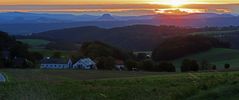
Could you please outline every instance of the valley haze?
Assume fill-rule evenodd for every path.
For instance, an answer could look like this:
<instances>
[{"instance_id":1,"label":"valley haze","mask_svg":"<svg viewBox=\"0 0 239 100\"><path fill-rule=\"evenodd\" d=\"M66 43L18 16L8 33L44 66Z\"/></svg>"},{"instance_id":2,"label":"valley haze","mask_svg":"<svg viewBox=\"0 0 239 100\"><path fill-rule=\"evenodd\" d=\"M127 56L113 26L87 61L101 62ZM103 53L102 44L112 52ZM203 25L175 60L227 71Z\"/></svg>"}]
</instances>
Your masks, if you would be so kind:
<instances>
[{"instance_id":1,"label":"valley haze","mask_svg":"<svg viewBox=\"0 0 239 100\"><path fill-rule=\"evenodd\" d=\"M16 35L23 35L42 32L52 30L58 29L75 27L90 26L95 26L103 28L109 28L127 26L140 24L151 25L171 25L185 27L205 27L207 26L212 27L235 26L239 25L238 20L239 22L239 16L230 14L203 13L197 13L182 15L176 15L158 14L154 15L132 16L118 16L109 14L97 15L90 15L86 14L82 15L64 14L59 14L37 13L14 12L13 12L8 12L4 13L0 13L0 30Z\"/></svg>"}]
</instances>

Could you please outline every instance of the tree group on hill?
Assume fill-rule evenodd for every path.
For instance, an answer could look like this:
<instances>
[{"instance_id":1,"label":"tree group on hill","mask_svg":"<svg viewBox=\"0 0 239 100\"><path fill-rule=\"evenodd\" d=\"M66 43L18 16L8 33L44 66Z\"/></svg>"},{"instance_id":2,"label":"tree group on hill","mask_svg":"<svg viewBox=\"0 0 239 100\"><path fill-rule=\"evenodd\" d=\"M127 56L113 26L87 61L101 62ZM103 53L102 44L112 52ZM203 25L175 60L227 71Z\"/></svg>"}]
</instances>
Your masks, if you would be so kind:
<instances>
[{"instance_id":1,"label":"tree group on hill","mask_svg":"<svg viewBox=\"0 0 239 100\"><path fill-rule=\"evenodd\" d=\"M0 67L3 68L31 68L35 67L35 65L42 57L42 55L36 52L29 52L28 49L28 45L22 43L17 41L16 40L14 37L8 36L8 34L4 32L0 32Z\"/></svg>"},{"instance_id":2,"label":"tree group on hill","mask_svg":"<svg viewBox=\"0 0 239 100\"><path fill-rule=\"evenodd\" d=\"M146 71L159 72L176 72L176 68L172 63L168 62L155 62L151 60L148 59L148 60L137 61L133 60L128 60L125 65L126 65L126 66L128 70L132 70L134 69Z\"/></svg>"},{"instance_id":3,"label":"tree group on hill","mask_svg":"<svg viewBox=\"0 0 239 100\"><path fill-rule=\"evenodd\" d=\"M183 57L188 55L197 53L206 51L212 48L229 48L230 46L230 44L226 42L218 40L218 39L210 37L195 35L196 36L192 36L176 37L167 39L164 41L157 47L153 50L153 54L152 56L155 61L170 60L172 60Z\"/></svg>"},{"instance_id":4,"label":"tree group on hill","mask_svg":"<svg viewBox=\"0 0 239 100\"><path fill-rule=\"evenodd\" d=\"M181 70L183 72L195 71L199 71L199 65L196 60L192 60L186 59L182 61Z\"/></svg>"},{"instance_id":5,"label":"tree group on hill","mask_svg":"<svg viewBox=\"0 0 239 100\"><path fill-rule=\"evenodd\" d=\"M123 61L132 57L132 54L131 54L127 52L111 46L107 44L100 42L97 41L93 42L89 42L83 43L81 47L76 53L72 54L73 60L77 60L79 58L85 57L89 57L95 60L97 64L99 70L100 69L114 69L115 67L115 61L118 60L123 60Z\"/></svg>"}]
</instances>

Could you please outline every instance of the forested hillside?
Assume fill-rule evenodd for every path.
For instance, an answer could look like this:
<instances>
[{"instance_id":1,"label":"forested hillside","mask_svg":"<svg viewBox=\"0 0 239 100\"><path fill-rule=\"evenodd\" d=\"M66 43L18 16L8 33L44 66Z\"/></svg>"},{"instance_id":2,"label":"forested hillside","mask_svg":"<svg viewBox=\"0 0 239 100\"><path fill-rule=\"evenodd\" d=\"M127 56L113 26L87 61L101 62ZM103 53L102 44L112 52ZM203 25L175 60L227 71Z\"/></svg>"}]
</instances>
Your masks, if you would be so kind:
<instances>
[{"instance_id":1,"label":"forested hillside","mask_svg":"<svg viewBox=\"0 0 239 100\"><path fill-rule=\"evenodd\" d=\"M115 46L132 50L148 50L154 48L159 42L165 38L173 36L186 35L193 32L198 32L202 31L202 29L194 28L186 28L171 26L160 26L140 25L135 25L133 26L121 27L109 29L105 29L97 27L90 26L88 27L83 27L66 29L49 31L41 33L35 34L34 33L33 37L38 37L56 40L66 41L82 43L82 42L93 41L99 41L107 43Z\"/></svg>"},{"instance_id":2,"label":"forested hillside","mask_svg":"<svg viewBox=\"0 0 239 100\"><path fill-rule=\"evenodd\" d=\"M210 27L196 28L188 27L166 26L162 26L140 25L131 25L133 26L119 27L109 29L101 28L93 26L71 28L58 30L54 30L40 33L36 33L31 36L32 37L37 38L41 38L66 42L71 42L80 43L92 41L98 41L102 42L122 48L130 50L151 50L157 46L160 42L167 38L178 36L182 36L200 34L204 34L204 31L205 32L210 35L212 33L214 37L218 38L218 36L222 36L219 34L224 31L223 35L227 40L231 41L232 47L239 47L239 46L235 46L238 42L232 37L237 35L239 27L238 26L218 27ZM230 34L226 34L229 32L233 32L233 34L229 33ZM218 34L213 34L216 33Z\"/></svg>"},{"instance_id":3,"label":"forested hillside","mask_svg":"<svg viewBox=\"0 0 239 100\"><path fill-rule=\"evenodd\" d=\"M34 64L36 64L38 60L42 58L42 57L39 53L33 52L29 52L28 49L28 45L21 42L15 41L17 40L13 37L7 35L9 34L0 31L0 68L24 68L35 67Z\"/></svg>"}]
</instances>

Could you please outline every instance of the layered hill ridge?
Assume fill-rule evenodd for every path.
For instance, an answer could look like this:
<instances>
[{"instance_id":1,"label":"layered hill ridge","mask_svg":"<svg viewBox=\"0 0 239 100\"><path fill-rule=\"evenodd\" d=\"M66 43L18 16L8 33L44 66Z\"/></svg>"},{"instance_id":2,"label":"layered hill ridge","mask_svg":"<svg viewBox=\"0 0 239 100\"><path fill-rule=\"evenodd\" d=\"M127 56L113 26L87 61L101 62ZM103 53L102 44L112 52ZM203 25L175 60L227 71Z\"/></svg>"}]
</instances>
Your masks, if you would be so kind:
<instances>
[{"instance_id":1,"label":"layered hill ridge","mask_svg":"<svg viewBox=\"0 0 239 100\"><path fill-rule=\"evenodd\" d=\"M120 27L108 29L101 28L93 26L81 27L76 28L72 28L57 30L50 31L34 34L33 33L33 37L38 37L57 40L65 41L78 42L97 41L101 41L115 46L132 50L150 50L156 46L162 39L173 36L181 36L186 35L193 32L199 32L202 30L195 28L183 28L172 26L161 26L141 25L134 25L132 26Z\"/></svg>"},{"instance_id":2,"label":"layered hill ridge","mask_svg":"<svg viewBox=\"0 0 239 100\"><path fill-rule=\"evenodd\" d=\"M24 34L44 32L45 31L66 28L76 27L91 26L95 26L103 28L108 28L121 27L125 26L141 24L152 25L171 25L184 27L186 26L193 27L197 27L214 26L221 27L233 25L234 26L238 26L239 16L228 14L205 13L198 13L183 15L170 15L158 14L154 15L134 16L120 16L107 14L99 15L80 15L64 14L60 14L34 13L12 12L9 12L5 13L0 13L0 30L13 34Z\"/></svg>"}]
</instances>

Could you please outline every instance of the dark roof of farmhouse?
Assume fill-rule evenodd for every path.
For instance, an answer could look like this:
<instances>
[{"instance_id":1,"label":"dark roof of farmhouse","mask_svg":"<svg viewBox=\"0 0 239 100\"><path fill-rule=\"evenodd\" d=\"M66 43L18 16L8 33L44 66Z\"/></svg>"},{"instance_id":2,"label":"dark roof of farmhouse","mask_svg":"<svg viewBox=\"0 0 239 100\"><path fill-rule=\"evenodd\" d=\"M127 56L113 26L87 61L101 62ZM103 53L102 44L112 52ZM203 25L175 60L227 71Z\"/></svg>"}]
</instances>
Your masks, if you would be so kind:
<instances>
[{"instance_id":1,"label":"dark roof of farmhouse","mask_svg":"<svg viewBox=\"0 0 239 100\"><path fill-rule=\"evenodd\" d=\"M53 58L45 58L41 60L41 64L66 64L69 62L65 59Z\"/></svg>"}]
</instances>

